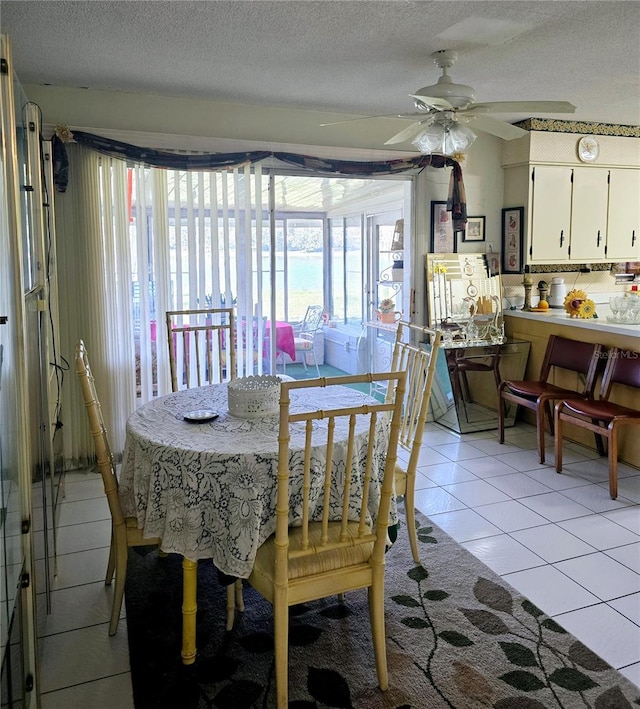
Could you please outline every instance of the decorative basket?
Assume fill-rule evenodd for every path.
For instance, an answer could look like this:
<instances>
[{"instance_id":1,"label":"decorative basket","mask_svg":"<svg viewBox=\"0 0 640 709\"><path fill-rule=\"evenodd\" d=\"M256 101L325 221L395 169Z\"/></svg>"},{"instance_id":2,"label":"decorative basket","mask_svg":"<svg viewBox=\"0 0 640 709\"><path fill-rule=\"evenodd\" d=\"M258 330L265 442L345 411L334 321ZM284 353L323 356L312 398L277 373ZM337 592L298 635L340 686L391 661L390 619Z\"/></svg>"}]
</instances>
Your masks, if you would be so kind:
<instances>
[{"instance_id":1,"label":"decorative basket","mask_svg":"<svg viewBox=\"0 0 640 709\"><path fill-rule=\"evenodd\" d=\"M280 389L281 378L274 376L264 375L258 376L252 376L235 379L228 383L228 404L229 412L232 416L240 418L258 418L277 414L279 409Z\"/></svg>"}]
</instances>

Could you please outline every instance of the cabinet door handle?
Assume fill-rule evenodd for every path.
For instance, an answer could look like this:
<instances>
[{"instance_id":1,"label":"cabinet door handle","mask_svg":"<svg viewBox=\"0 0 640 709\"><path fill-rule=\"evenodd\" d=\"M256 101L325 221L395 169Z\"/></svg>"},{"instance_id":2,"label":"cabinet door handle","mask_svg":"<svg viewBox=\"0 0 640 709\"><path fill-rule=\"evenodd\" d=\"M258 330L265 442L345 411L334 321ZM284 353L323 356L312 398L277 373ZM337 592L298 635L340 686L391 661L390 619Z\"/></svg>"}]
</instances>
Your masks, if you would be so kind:
<instances>
[{"instance_id":1,"label":"cabinet door handle","mask_svg":"<svg viewBox=\"0 0 640 709\"><path fill-rule=\"evenodd\" d=\"M597 247L601 246L600 245L601 239L601 235L600 230L598 230L597 235Z\"/></svg>"},{"instance_id":2,"label":"cabinet door handle","mask_svg":"<svg viewBox=\"0 0 640 709\"><path fill-rule=\"evenodd\" d=\"M632 246L635 246L636 237L635 230L632 230Z\"/></svg>"},{"instance_id":3,"label":"cabinet door handle","mask_svg":"<svg viewBox=\"0 0 640 709\"><path fill-rule=\"evenodd\" d=\"M563 230L561 230L560 235L560 247L562 247L563 246L564 238L563 234Z\"/></svg>"}]
</instances>

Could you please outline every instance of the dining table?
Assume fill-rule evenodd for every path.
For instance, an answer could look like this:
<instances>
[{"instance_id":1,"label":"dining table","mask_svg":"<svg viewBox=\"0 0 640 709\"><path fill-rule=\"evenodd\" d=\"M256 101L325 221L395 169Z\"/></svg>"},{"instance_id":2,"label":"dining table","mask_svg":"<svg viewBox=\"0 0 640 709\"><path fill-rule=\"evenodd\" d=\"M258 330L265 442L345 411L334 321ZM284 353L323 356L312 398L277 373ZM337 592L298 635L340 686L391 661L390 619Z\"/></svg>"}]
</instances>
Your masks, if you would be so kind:
<instances>
[{"instance_id":1,"label":"dining table","mask_svg":"<svg viewBox=\"0 0 640 709\"><path fill-rule=\"evenodd\" d=\"M210 559L220 572L230 577L244 579L250 576L258 548L275 531L279 417L277 413L253 418L234 417L228 411L228 384L222 383L178 391L141 405L127 420L125 445L119 483L119 493L124 514L135 519L145 538L159 538L161 552L180 554L183 558L183 619L182 662L187 665L196 661L195 622L198 560ZM345 386L291 390L291 413L376 402L368 394ZM290 520L293 525L300 519L305 433L304 423L294 423L290 429ZM356 430L356 444L351 466L354 509L364 471L358 465L368 441L368 427L364 421ZM333 480L338 486L345 473L347 426L337 422L334 437ZM311 484L311 499L321 501L326 455L326 445L319 443L312 447L312 470L318 471ZM369 505L372 521L378 506L385 456L376 456L381 463L373 473L369 495ZM380 417L375 443L385 451L389 425L387 417ZM389 524L397 523L397 509L393 498ZM332 504L338 518L342 502L337 495ZM314 425L321 429L328 424L325 418Z\"/></svg>"}]
</instances>

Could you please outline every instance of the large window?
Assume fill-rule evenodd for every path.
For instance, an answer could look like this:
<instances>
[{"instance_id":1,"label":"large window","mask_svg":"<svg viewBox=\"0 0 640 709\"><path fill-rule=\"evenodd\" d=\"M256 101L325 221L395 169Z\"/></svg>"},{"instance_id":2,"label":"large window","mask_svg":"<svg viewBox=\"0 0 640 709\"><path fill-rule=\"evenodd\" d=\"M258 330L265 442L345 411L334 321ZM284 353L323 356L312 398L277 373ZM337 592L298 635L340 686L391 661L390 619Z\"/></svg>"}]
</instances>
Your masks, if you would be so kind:
<instances>
[{"instance_id":1,"label":"large window","mask_svg":"<svg viewBox=\"0 0 640 709\"><path fill-rule=\"evenodd\" d=\"M370 247L367 243L366 226L372 215L387 212L390 201L399 214L406 209L406 181L359 179L263 174L259 166L216 172L165 171L135 167L130 169L128 185L130 249L134 328L136 340L139 390L144 400L144 368L150 366L155 370L147 380L153 383L153 394L159 393L156 356L161 354L155 342L164 342L164 312L169 309L203 308L233 305L239 318L262 316L276 320L301 321L309 305L322 305L331 319L339 325L359 326L370 317Z\"/></svg>"}]
</instances>

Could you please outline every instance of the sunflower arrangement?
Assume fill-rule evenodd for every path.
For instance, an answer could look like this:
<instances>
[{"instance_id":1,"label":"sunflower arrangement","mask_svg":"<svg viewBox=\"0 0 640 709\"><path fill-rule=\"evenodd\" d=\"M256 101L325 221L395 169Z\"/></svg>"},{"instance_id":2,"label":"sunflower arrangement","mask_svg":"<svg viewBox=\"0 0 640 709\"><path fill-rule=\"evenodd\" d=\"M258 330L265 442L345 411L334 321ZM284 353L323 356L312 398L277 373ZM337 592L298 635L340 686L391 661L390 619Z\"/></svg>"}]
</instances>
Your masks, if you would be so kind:
<instances>
[{"instance_id":1,"label":"sunflower arrangement","mask_svg":"<svg viewBox=\"0 0 640 709\"><path fill-rule=\"evenodd\" d=\"M588 298L585 291L577 289L572 289L566 296L563 303L565 311L569 314L570 317L575 317L585 319L591 318L595 316L595 305L594 301Z\"/></svg>"},{"instance_id":2,"label":"sunflower arrangement","mask_svg":"<svg viewBox=\"0 0 640 709\"><path fill-rule=\"evenodd\" d=\"M583 319L587 319L595 317L595 304L593 300L587 298L581 304L578 311L578 317Z\"/></svg>"}]
</instances>

